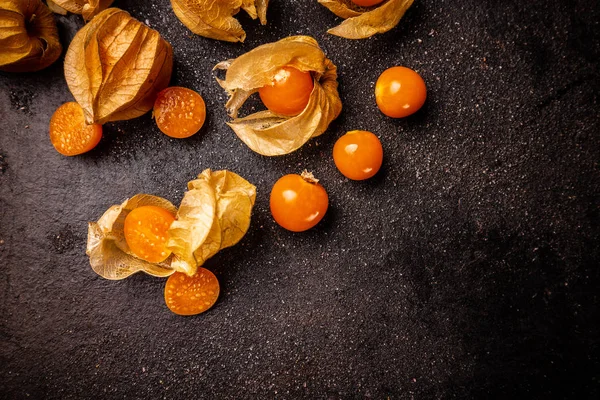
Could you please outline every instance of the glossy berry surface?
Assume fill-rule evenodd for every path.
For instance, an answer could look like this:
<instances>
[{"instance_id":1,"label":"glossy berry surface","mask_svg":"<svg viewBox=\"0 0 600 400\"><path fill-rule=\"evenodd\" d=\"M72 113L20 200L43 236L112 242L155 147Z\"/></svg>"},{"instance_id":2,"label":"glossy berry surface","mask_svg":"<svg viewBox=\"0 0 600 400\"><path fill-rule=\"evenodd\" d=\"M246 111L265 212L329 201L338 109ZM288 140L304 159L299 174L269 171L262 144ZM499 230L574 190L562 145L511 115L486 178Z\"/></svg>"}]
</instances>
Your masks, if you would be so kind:
<instances>
[{"instance_id":1,"label":"glossy berry surface","mask_svg":"<svg viewBox=\"0 0 600 400\"><path fill-rule=\"evenodd\" d=\"M373 177L379 170L383 161L383 149L380 141L374 134L368 131L356 130L347 133L338 139L334 145L333 154L334 161L336 166L341 173L348 178L354 180L364 180Z\"/></svg>"},{"instance_id":2,"label":"glossy berry surface","mask_svg":"<svg viewBox=\"0 0 600 400\"><path fill-rule=\"evenodd\" d=\"M427 95L427 91L425 83L419 74L409 68L397 66L385 70L379 77L376 83L375 94L377 104L382 113L390 117L397 118L405 117L413 114L419 110L425 102Z\"/></svg>"},{"instance_id":3,"label":"glossy berry surface","mask_svg":"<svg viewBox=\"0 0 600 400\"><path fill-rule=\"evenodd\" d=\"M315 226L324 216L328 208L328 196L325 190L312 176L312 174L303 173L303 175L291 174L281 177L275 184L272 189L270 197L270 207L272 215L276 222L281 226L291 231L298 232L307 230Z\"/></svg>"},{"instance_id":4,"label":"glossy berry surface","mask_svg":"<svg viewBox=\"0 0 600 400\"><path fill-rule=\"evenodd\" d=\"M276 73L271 84L263 87L259 89L259 95L264 105L271 111L275 113L287 116L294 116L300 114L306 107L309 101L314 85L313 79L310 72L304 72L292 67L283 67Z\"/></svg>"}]
</instances>

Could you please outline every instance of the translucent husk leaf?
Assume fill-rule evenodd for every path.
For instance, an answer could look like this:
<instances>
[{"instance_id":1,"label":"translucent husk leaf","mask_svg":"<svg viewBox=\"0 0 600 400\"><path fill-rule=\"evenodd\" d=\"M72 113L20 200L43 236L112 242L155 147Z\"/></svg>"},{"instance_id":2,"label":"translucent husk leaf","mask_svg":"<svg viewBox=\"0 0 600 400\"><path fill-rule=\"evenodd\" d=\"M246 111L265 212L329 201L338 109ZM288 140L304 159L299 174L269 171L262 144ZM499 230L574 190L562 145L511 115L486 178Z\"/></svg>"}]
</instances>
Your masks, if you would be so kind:
<instances>
[{"instance_id":1,"label":"translucent husk leaf","mask_svg":"<svg viewBox=\"0 0 600 400\"><path fill-rule=\"evenodd\" d=\"M47 67L57 60L62 50L54 17L46 5L39 0L20 1L16 0L0 0L0 70L10 72L31 72L40 70Z\"/></svg>"},{"instance_id":2,"label":"translucent husk leaf","mask_svg":"<svg viewBox=\"0 0 600 400\"><path fill-rule=\"evenodd\" d=\"M330 123L341 113L342 105L337 89L337 68L325 55L313 38L306 36L295 36L260 46L234 60L229 60L216 64L215 69L227 70L225 80L217 79L219 83L229 94L230 98L226 105L228 112L234 119L228 124L242 141L254 151L263 155L272 156L287 154L296 150L306 143L311 137L315 137L325 132ZM276 114L270 111L261 111L242 118L237 118L238 111L250 95L271 82L273 76L282 66L291 66L303 71L310 71L314 80L314 88L306 107L298 116L288 117Z\"/></svg>"},{"instance_id":3,"label":"translucent husk leaf","mask_svg":"<svg viewBox=\"0 0 600 400\"><path fill-rule=\"evenodd\" d=\"M151 263L136 257L129 248L124 236L124 222L129 212L138 207L151 205L163 208L174 214L178 211L170 202L162 198L145 194L138 194L127 200L121 204L110 207L97 222L90 222L88 229L87 253L93 270L102 277L113 280L123 279L137 272L142 271L154 276L161 277L170 276L175 270L170 266L175 257L171 256L161 263Z\"/></svg>"},{"instance_id":4,"label":"translucent husk leaf","mask_svg":"<svg viewBox=\"0 0 600 400\"><path fill-rule=\"evenodd\" d=\"M77 33L70 45L65 58L65 77L71 92L84 111L88 123L97 123L101 124L112 121L136 118L152 109L157 93L168 86L172 70L172 47L158 33L130 16L128 12L115 8L110 8L101 12Z\"/></svg>"},{"instance_id":5,"label":"translucent husk leaf","mask_svg":"<svg viewBox=\"0 0 600 400\"><path fill-rule=\"evenodd\" d=\"M244 236L249 227L252 209L255 201L256 191L255 187L235 173L228 171L212 171L208 169L199 174L198 179L188 182L188 190L185 194L178 212L176 220L171 226L167 246L173 253L175 257L172 267L191 276L196 272L198 267L220 250L234 245Z\"/></svg>"},{"instance_id":6,"label":"translucent husk leaf","mask_svg":"<svg viewBox=\"0 0 600 400\"><path fill-rule=\"evenodd\" d=\"M212 171L208 169L199 174L198 178L188 183L188 188L178 210L168 201L159 197L143 194L136 195L121 204L110 207L98 221L89 223L87 250L93 270L102 277L113 280L122 279L140 271L159 277L166 277L177 271L183 272L191 276L195 274L199 266L222 249L232 246L242 239L249 227L252 209L255 202L256 188L237 174L227 171ZM157 206L176 214L176 219L169 228L167 246L173 253L162 263L150 263L135 256L128 247L124 234L124 221L128 214L135 208L149 205Z\"/></svg>"},{"instance_id":7,"label":"translucent husk leaf","mask_svg":"<svg viewBox=\"0 0 600 400\"><path fill-rule=\"evenodd\" d=\"M47 5L51 12L62 15L67 15L68 11L65 9L56 4L54 1L50 0L46 0Z\"/></svg>"},{"instance_id":8,"label":"translucent husk leaf","mask_svg":"<svg viewBox=\"0 0 600 400\"><path fill-rule=\"evenodd\" d=\"M318 0L318 2L326 7L336 15L341 18L345 19L359 16L368 9L363 7L358 6L350 0Z\"/></svg>"},{"instance_id":9,"label":"translucent husk leaf","mask_svg":"<svg viewBox=\"0 0 600 400\"><path fill-rule=\"evenodd\" d=\"M53 11L64 15L67 11L76 14L81 14L85 20L89 20L97 14L110 6L114 0L47 0L49 8Z\"/></svg>"},{"instance_id":10,"label":"translucent husk leaf","mask_svg":"<svg viewBox=\"0 0 600 400\"><path fill-rule=\"evenodd\" d=\"M255 4L259 20L262 25L266 25L267 21L267 17L266 17L269 0L255 0Z\"/></svg>"},{"instance_id":11,"label":"translucent husk leaf","mask_svg":"<svg viewBox=\"0 0 600 400\"><path fill-rule=\"evenodd\" d=\"M233 17L242 9L248 13L252 19L259 18L261 24L266 25L266 13L268 5L268 0L171 0L172 7L176 15L182 23L192 31L198 35L214 39L232 42L244 42L246 34L238 20Z\"/></svg>"},{"instance_id":12,"label":"translucent husk leaf","mask_svg":"<svg viewBox=\"0 0 600 400\"><path fill-rule=\"evenodd\" d=\"M329 9L338 16L346 20L336 27L329 29L328 33L338 36L350 39L360 39L367 38L376 34L386 32L395 27L408 9L412 4L414 0L389 0L377 6L366 8L357 6L349 0L317 0L323 5Z\"/></svg>"},{"instance_id":13,"label":"translucent husk leaf","mask_svg":"<svg viewBox=\"0 0 600 400\"><path fill-rule=\"evenodd\" d=\"M255 2L255 0L242 0L241 8L246 12L247 12L249 16L253 19L256 19L258 16L256 7Z\"/></svg>"},{"instance_id":14,"label":"translucent husk leaf","mask_svg":"<svg viewBox=\"0 0 600 400\"><path fill-rule=\"evenodd\" d=\"M204 242L207 238L211 229L216 212L216 201L214 191L207 182L195 189L186 192L183 198L175 221L171 226L168 232L169 238L166 246L178 257L173 266L176 270L183 272L191 276L195 273L197 265L195 260L194 253Z\"/></svg>"}]
</instances>

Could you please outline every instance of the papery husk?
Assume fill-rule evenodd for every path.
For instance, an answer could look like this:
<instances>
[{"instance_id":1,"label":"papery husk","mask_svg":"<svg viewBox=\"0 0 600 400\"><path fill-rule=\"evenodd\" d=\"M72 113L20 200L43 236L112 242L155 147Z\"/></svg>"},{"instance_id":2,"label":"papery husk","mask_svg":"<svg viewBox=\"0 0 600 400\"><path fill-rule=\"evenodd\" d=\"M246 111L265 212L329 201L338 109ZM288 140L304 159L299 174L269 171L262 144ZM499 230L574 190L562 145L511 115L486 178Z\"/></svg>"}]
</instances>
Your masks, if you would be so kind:
<instances>
[{"instance_id":1,"label":"papery husk","mask_svg":"<svg viewBox=\"0 0 600 400\"><path fill-rule=\"evenodd\" d=\"M267 21L267 10L269 2L269 0L254 0L258 18L260 22L262 25L266 25ZM254 17L250 16L254 19Z\"/></svg>"},{"instance_id":2,"label":"papery husk","mask_svg":"<svg viewBox=\"0 0 600 400\"><path fill-rule=\"evenodd\" d=\"M195 274L199 266L222 249L232 246L241 240L249 228L251 214L256 195L256 187L235 173L226 170L214 171L207 169L202 172L197 179L188 183L188 190L185 194L174 222L168 232L169 236L167 246L175 256L172 267L191 276Z\"/></svg>"},{"instance_id":3,"label":"papery husk","mask_svg":"<svg viewBox=\"0 0 600 400\"><path fill-rule=\"evenodd\" d=\"M83 109L88 124L95 123L101 124L111 121L132 119L142 115L152 109L157 93L168 86L171 77L173 58L171 45L161 37L159 33L133 18L125 11L115 8L110 8L101 12L77 33L70 45L65 58L65 78L72 94Z\"/></svg>"},{"instance_id":4,"label":"papery husk","mask_svg":"<svg viewBox=\"0 0 600 400\"><path fill-rule=\"evenodd\" d=\"M350 0L318 0L318 2L326 7L336 15L341 18L345 19L359 16L368 10L374 8L372 7L367 8L359 6L354 3Z\"/></svg>"},{"instance_id":5,"label":"papery husk","mask_svg":"<svg viewBox=\"0 0 600 400\"><path fill-rule=\"evenodd\" d=\"M259 18L262 25L266 24L266 14L269 0L171 0L171 4L174 12L181 22L193 32L201 36L214 39L232 42L244 42L246 34L238 20L234 16L242 9L248 13L252 19Z\"/></svg>"},{"instance_id":6,"label":"papery husk","mask_svg":"<svg viewBox=\"0 0 600 400\"><path fill-rule=\"evenodd\" d=\"M214 69L227 70L225 80L217 79L219 83L229 94L230 98L226 105L228 112L234 119L228 124L242 141L254 151L265 156L273 156L287 154L296 150L306 143L310 138L318 136L325 132L330 123L341 113L342 105L337 89L337 68L325 55L314 38L307 36L292 36L273 43L260 46L234 60L227 60L216 65ZM241 118L237 118L238 111L250 95L271 82L278 70L286 65L312 74L314 81L314 87L307 106L299 115L291 117L279 115L269 111L263 111Z\"/></svg>"},{"instance_id":7,"label":"papery husk","mask_svg":"<svg viewBox=\"0 0 600 400\"><path fill-rule=\"evenodd\" d=\"M192 276L205 261L221 250L239 242L248 230L252 211L256 196L256 188L242 177L230 171L212 171L208 169L199 174L198 178L188 183L188 190L184 195L179 210L168 201L160 197L144 194L135 195L121 204L110 207L97 222L89 222L87 252L93 270L102 277L113 280L123 279L137 272L142 271L157 277L166 277L178 271ZM124 233L124 222L129 212L136 208L149 205L163 208L176 215L176 219L169 228L167 246L173 253L162 263L150 263L135 256L127 244Z\"/></svg>"},{"instance_id":8,"label":"papery husk","mask_svg":"<svg viewBox=\"0 0 600 400\"><path fill-rule=\"evenodd\" d=\"M54 1L50 0L46 0L46 3L49 9L54 13L61 15L67 15L68 13L69 12L65 9L57 5Z\"/></svg>"},{"instance_id":9,"label":"papery husk","mask_svg":"<svg viewBox=\"0 0 600 400\"><path fill-rule=\"evenodd\" d=\"M0 0L0 70L10 72L32 72L46 68L58 59L62 50L54 17L46 5L39 0Z\"/></svg>"},{"instance_id":10,"label":"papery husk","mask_svg":"<svg viewBox=\"0 0 600 400\"><path fill-rule=\"evenodd\" d=\"M127 200L120 205L115 205L109 208L97 222L90 222L88 228L88 238L86 252L90 258L90 263L94 271L104 278L114 280L123 279L137 272L142 271L157 277L166 277L174 273L175 269L170 266L174 258L173 254L161 263L150 263L135 256L128 247L124 234L124 220L133 209L143 206L156 206L167 210L175 215L178 209L169 201L159 197L145 194L138 194Z\"/></svg>"},{"instance_id":11,"label":"papery husk","mask_svg":"<svg viewBox=\"0 0 600 400\"><path fill-rule=\"evenodd\" d=\"M408 9L412 4L414 0L390 0L375 6L366 8L357 6L350 0L317 0L323 5L329 9L338 16L346 20L336 27L329 29L327 32L331 34L349 39L364 39L379 33L383 33L388 31L395 27Z\"/></svg>"},{"instance_id":12,"label":"papery husk","mask_svg":"<svg viewBox=\"0 0 600 400\"><path fill-rule=\"evenodd\" d=\"M47 0L48 7L54 12L64 15L69 12L82 15L85 20L89 20L102 11L108 8L112 4L114 0Z\"/></svg>"}]
</instances>

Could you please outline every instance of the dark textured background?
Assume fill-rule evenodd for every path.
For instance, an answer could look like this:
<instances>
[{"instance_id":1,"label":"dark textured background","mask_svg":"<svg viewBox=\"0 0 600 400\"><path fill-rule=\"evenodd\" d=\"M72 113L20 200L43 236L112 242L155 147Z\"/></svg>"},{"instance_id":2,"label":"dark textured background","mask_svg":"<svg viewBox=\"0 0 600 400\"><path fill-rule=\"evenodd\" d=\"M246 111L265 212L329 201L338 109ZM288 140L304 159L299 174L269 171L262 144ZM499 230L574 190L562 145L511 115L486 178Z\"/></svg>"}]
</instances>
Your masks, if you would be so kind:
<instances>
[{"instance_id":1,"label":"dark textured background","mask_svg":"<svg viewBox=\"0 0 600 400\"><path fill-rule=\"evenodd\" d=\"M315 1L272 0L267 27L242 16L248 36L246 44L230 44L193 36L174 16L167 1L120 1L115 3L158 30L173 44L175 55L173 82L202 92L208 107L208 121L200 134L188 140L176 141L160 133L148 114L133 121L108 124L101 144L89 154L72 158L61 157L49 143L47 125L54 109L72 99L63 77L62 61L38 74L0 76L0 398L351 398L399 399L462 398L596 398L600 381L599 238L600 171L598 81L600 12L596 0L560 1L472 0L416 1L396 30L364 41L348 41L324 33L340 21ZM86 222L97 219L108 207L142 191L180 202L186 182L208 167L233 170L257 185L258 197L249 232L240 244L215 256L206 266L218 274L223 293L215 307L203 315L185 318L173 315L163 303L163 280L140 274L119 282L105 281L92 272L85 254ZM267 159L252 152L226 127L225 96L209 72L215 63L292 34L312 34L339 68L343 113L326 134L288 156ZM315 172L329 192L331 207L323 222L313 231L295 235L276 226L267 208L270 186L282 175L306 168ZM392 120L378 113L373 96L374 81L385 68L399 64L418 69L427 83L430 95L423 110L408 119ZM348 181L337 172L330 156L335 139L350 129L369 129L381 137L385 153L384 169L373 179L362 183ZM79 16L57 18L65 46L82 23Z\"/></svg>"}]
</instances>

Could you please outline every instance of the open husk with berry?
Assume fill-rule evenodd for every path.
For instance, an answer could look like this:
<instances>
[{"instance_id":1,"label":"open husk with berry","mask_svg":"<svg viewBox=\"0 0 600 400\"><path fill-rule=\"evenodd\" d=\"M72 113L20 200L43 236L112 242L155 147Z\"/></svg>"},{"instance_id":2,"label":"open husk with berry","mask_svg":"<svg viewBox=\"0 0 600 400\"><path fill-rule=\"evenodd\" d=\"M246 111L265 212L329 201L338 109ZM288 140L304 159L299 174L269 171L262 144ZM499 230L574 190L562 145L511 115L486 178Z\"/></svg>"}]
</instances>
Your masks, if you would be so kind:
<instances>
[{"instance_id":1,"label":"open husk with berry","mask_svg":"<svg viewBox=\"0 0 600 400\"><path fill-rule=\"evenodd\" d=\"M216 65L213 69L226 71L224 79L217 79L218 83L226 90L230 97L226 105L227 113L234 119L227 123L240 139L254 151L262 155L273 156L291 153L305 144L309 139L323 134L331 122L341 113L342 105L338 92L337 68L321 49L314 38L307 36L292 36L273 43L262 45L235 59L224 61ZM303 73L310 73L314 85L307 99L307 104L299 114L291 116L278 113L268 110L258 112L238 119L238 112L249 97L265 86L272 84L274 78L282 68L293 68Z\"/></svg>"},{"instance_id":2,"label":"open husk with berry","mask_svg":"<svg viewBox=\"0 0 600 400\"><path fill-rule=\"evenodd\" d=\"M92 269L99 275L107 279L116 280L125 278L137 272L144 272L154 276L166 277L178 271L192 277L205 261L222 249L232 246L241 240L249 228L252 209L255 201L256 191L255 186L236 174L227 170L215 171L208 169L200 174L197 179L190 181L179 208L163 198L145 194L136 195L121 204L110 207L98 221L89 223L87 249ZM143 208L161 212L172 216L170 225L160 225L155 217L147 223L141 217L130 223L131 215ZM159 261L148 254L157 249L163 257ZM140 236L132 238L132 233L138 232Z\"/></svg>"},{"instance_id":3,"label":"open husk with berry","mask_svg":"<svg viewBox=\"0 0 600 400\"><path fill-rule=\"evenodd\" d=\"M376 34L387 32L396 26L415 0L386 0L370 7L362 7L358 5L351 0L317 0L323 5L339 17L346 20L336 27L329 29L328 33L348 39L362 39L370 37Z\"/></svg>"}]
</instances>

